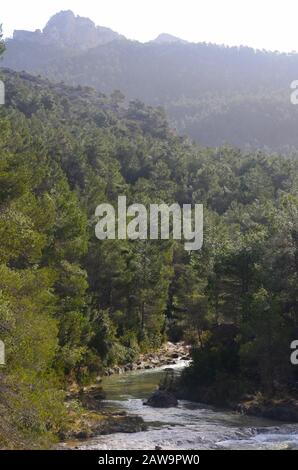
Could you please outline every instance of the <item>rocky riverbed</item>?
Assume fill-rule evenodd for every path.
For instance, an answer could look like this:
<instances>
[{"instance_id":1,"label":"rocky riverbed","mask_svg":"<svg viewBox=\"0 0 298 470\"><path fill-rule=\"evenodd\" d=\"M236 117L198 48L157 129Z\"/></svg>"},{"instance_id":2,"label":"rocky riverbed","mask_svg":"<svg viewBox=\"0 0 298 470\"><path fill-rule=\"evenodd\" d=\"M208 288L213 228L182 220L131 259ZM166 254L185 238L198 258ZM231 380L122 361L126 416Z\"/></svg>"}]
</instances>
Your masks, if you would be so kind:
<instances>
[{"instance_id":1,"label":"rocky riverbed","mask_svg":"<svg viewBox=\"0 0 298 470\"><path fill-rule=\"evenodd\" d=\"M183 343L175 343L168 342L157 351L144 354L141 354L135 362L126 364L122 366L116 366L112 368L107 369L105 373L106 376L110 376L116 374L120 374L131 371L144 370L150 370L161 367L174 365L181 360L186 361L190 360L190 346Z\"/></svg>"},{"instance_id":2,"label":"rocky riverbed","mask_svg":"<svg viewBox=\"0 0 298 470\"><path fill-rule=\"evenodd\" d=\"M183 401L167 403L165 408L161 412L153 411L161 407L159 399L156 403L150 403L150 397L156 397L157 385L169 375L186 367L190 360L190 348L183 344L167 343L160 351L142 355L135 363L109 369L106 376L97 378L97 383L85 388L72 390L68 395L69 421L65 431L61 433L61 441L67 442L58 446L59 449L76 448L84 448L84 441L89 442L96 438L96 448L115 442L111 448L127 448L121 446L122 441L129 442L135 438L134 448L145 445L142 440L149 438L149 448L163 439L165 431L157 431L151 422L161 421L162 416L168 416L171 427L179 415L179 420L167 435L167 442L173 442L180 433L179 427L182 423L180 415L186 418L186 428L190 418L188 414L189 405L202 418L207 437L210 431L204 422L204 413L210 414L210 419L216 423L218 418L221 419L221 412L204 405L192 404ZM218 447L255 448L273 448L277 438L279 448L296 446L297 428L287 426L277 427L276 423L280 421L288 423L297 421L298 405L296 400L284 400L269 402L259 397L253 397L232 407L237 413L230 411L223 412L227 423L219 434L224 434L224 443L213 446L218 437L215 431L221 429L218 422L212 430L212 442L202 441L198 447L198 442L187 443L185 448L214 448ZM194 439L197 434L197 427L200 422L195 419L189 430ZM231 430L228 423L230 418L240 425L244 425L245 431L241 426L234 435L234 425ZM255 429L254 425L259 427L262 423L266 424L264 432ZM128 434L132 434L133 438L124 438ZM247 424L253 425L253 429L247 428ZM181 429L181 436L187 431ZM108 435L108 441L103 437ZM232 439L228 439L230 432ZM170 373L164 374L169 369ZM241 440L236 440L237 435Z\"/></svg>"},{"instance_id":3,"label":"rocky riverbed","mask_svg":"<svg viewBox=\"0 0 298 470\"><path fill-rule=\"evenodd\" d=\"M103 379L103 384L106 394L106 399L102 401L103 413L111 413L121 418L139 416L147 429L132 431L133 425L128 434L127 429L123 432L114 427L108 435L104 432L100 432L90 439L83 439L61 445L62 449L72 448L94 450L130 449L147 450L161 449L165 450L232 449L298 449L298 430L297 425L284 424L261 418L257 418L188 401L179 401L177 406L169 408L163 408L144 406L144 402L148 399L157 388L159 383L164 380L166 365L161 368L139 371L134 371L118 375L112 375ZM179 375L185 366L185 362L181 362L172 367L175 374Z\"/></svg>"},{"instance_id":4,"label":"rocky riverbed","mask_svg":"<svg viewBox=\"0 0 298 470\"><path fill-rule=\"evenodd\" d=\"M64 430L60 431L60 440L71 442L72 449L77 442L97 436L118 433L134 433L146 431L147 426L143 419L138 416L133 416L122 410L107 409L104 405L106 396L103 377L98 377L95 384L81 388L76 384L70 385L67 395L68 420ZM168 342L158 351L140 355L136 362L108 369L105 374L106 377L111 377L135 371L151 371L174 367L178 364L187 363L190 359L190 347L182 343L175 344ZM65 448L64 444L61 448Z\"/></svg>"}]
</instances>

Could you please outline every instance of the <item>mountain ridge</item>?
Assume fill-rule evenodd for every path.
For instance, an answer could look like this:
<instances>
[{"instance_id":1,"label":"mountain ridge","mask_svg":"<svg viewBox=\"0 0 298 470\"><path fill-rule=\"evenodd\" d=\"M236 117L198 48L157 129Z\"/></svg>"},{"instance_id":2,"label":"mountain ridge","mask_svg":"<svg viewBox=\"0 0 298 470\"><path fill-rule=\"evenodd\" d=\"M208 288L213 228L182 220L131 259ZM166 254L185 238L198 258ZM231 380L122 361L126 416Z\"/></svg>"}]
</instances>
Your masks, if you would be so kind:
<instances>
[{"instance_id":1,"label":"mountain ridge","mask_svg":"<svg viewBox=\"0 0 298 470\"><path fill-rule=\"evenodd\" d=\"M23 30L15 30L13 34L13 40L18 41L25 41L32 42L43 45L57 45L65 47L75 47L83 50L95 47L101 44L105 44L116 39L119 40L126 40L126 38L118 33L109 28L101 26L96 26L94 22L88 18L77 16L70 10L66 10L58 13L52 16L42 31L38 29L34 32Z\"/></svg>"},{"instance_id":2,"label":"mountain ridge","mask_svg":"<svg viewBox=\"0 0 298 470\"><path fill-rule=\"evenodd\" d=\"M56 83L61 81L73 86L90 86L103 93L109 94L118 89L130 100L138 99L151 106L162 106L166 111L172 127L182 134L205 146L219 146L226 143L245 149L258 149L289 153L298 149L298 138L297 134L298 118L297 108L290 101L292 81L298 78L298 54L277 53L257 50L247 47L229 47L203 43L191 43L163 33L154 40L144 43L133 41L96 26L91 20L77 17L70 11L59 13L50 19L43 32L16 32L15 38L7 41L5 54L0 66L45 77ZM80 28L86 32L79 35ZM50 39L51 47L47 46Z\"/></svg>"}]
</instances>

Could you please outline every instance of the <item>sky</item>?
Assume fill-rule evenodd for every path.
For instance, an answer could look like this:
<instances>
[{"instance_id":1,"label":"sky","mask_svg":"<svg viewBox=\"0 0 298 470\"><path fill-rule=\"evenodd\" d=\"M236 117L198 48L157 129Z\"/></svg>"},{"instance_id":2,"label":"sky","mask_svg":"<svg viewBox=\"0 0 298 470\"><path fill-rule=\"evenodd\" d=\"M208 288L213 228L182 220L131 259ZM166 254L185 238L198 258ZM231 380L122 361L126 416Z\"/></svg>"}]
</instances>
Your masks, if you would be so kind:
<instances>
[{"instance_id":1,"label":"sky","mask_svg":"<svg viewBox=\"0 0 298 470\"><path fill-rule=\"evenodd\" d=\"M289 52L298 49L298 2L294 0L39 0L8 0L1 4L0 21L3 25L4 36L11 36L14 29L24 29L29 30L42 29L52 15L62 10L71 10L77 15L88 17L94 21L97 25L109 27L131 39L145 42L153 39L163 32L171 34L193 42L207 42L230 45L247 45L254 48Z\"/></svg>"}]
</instances>

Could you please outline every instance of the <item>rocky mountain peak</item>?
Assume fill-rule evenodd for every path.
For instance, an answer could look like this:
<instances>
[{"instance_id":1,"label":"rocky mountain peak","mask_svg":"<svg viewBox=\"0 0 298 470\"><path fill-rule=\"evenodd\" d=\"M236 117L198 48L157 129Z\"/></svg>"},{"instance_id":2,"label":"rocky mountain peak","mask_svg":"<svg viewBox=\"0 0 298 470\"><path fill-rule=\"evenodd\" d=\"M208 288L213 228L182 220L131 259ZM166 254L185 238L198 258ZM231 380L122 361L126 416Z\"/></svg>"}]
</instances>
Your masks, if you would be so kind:
<instances>
[{"instance_id":1,"label":"rocky mountain peak","mask_svg":"<svg viewBox=\"0 0 298 470\"><path fill-rule=\"evenodd\" d=\"M108 28L97 26L88 18L77 16L70 10L66 10L56 14L51 18L41 33L40 29L34 32L24 31L14 31L14 39L16 40L36 42L47 45L54 44L63 47L70 47L82 49L89 49L96 46L110 42L117 39L125 39L124 37Z\"/></svg>"},{"instance_id":2,"label":"rocky mountain peak","mask_svg":"<svg viewBox=\"0 0 298 470\"><path fill-rule=\"evenodd\" d=\"M188 41L185 41L177 37L166 33L163 33L159 35L153 42L161 44L164 43L177 43L177 42L181 43L185 43Z\"/></svg>"}]
</instances>

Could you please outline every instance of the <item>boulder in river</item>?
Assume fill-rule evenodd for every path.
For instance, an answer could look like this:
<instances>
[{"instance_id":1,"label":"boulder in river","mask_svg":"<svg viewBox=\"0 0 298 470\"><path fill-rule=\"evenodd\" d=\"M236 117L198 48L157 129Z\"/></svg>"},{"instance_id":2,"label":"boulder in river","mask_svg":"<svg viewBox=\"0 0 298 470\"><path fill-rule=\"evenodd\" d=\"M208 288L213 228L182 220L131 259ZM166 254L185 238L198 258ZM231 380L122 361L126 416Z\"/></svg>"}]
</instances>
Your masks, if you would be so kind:
<instances>
[{"instance_id":1,"label":"boulder in river","mask_svg":"<svg viewBox=\"0 0 298 470\"><path fill-rule=\"evenodd\" d=\"M144 405L149 406L156 408L166 408L177 407L178 405L178 401L176 397L170 392L162 390L158 390L153 393L153 394Z\"/></svg>"}]
</instances>

